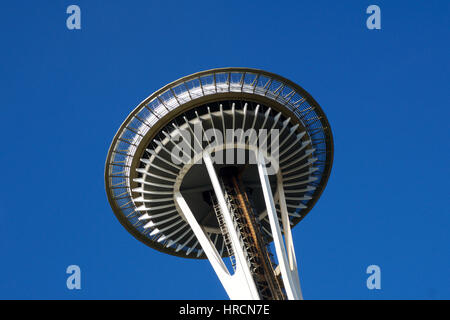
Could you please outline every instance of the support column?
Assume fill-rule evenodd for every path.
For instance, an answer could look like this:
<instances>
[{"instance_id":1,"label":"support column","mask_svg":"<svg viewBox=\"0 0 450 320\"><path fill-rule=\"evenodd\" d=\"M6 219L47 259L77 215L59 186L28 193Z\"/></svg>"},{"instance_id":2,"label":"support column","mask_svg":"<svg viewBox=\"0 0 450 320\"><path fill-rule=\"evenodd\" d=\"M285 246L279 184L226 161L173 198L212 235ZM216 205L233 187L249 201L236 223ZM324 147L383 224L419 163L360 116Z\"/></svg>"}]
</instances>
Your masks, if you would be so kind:
<instances>
[{"instance_id":1,"label":"support column","mask_svg":"<svg viewBox=\"0 0 450 320\"><path fill-rule=\"evenodd\" d=\"M263 155L260 153L257 154L258 170L270 224L274 244L280 269L285 290L289 300L297 300L302 299L302 296L300 286L298 279L298 274L296 266L295 255L293 251L292 237L290 231L290 225L288 219L286 206L285 208L285 214L282 213L282 219L284 230L289 233L287 237L288 241L289 254L287 254L277 215L269 180L267 175L267 171ZM282 196L284 201L280 201L280 206L285 205L284 192Z\"/></svg>"},{"instance_id":2,"label":"support column","mask_svg":"<svg viewBox=\"0 0 450 320\"><path fill-rule=\"evenodd\" d=\"M291 275L294 286L294 288L298 288L297 292L299 299L303 299L299 278L296 258L292 235L290 222L287 207L285 196L283 183L281 171L279 170L277 174L277 189L279 202L281 211L281 217L283 229L284 237L286 245L288 262L288 268Z\"/></svg>"},{"instance_id":3,"label":"support column","mask_svg":"<svg viewBox=\"0 0 450 320\"><path fill-rule=\"evenodd\" d=\"M235 272L231 275L214 244L200 225L193 214L181 193L176 191L175 196L175 200L182 211L187 221L191 227L207 257L217 275L228 295L231 300L259 300L260 297L248 265L244 255L243 249L240 244L239 237L235 227L221 187L211 158L209 154L205 152L203 159L209 174L214 191L224 218L225 224L228 231L235 256L236 266Z\"/></svg>"},{"instance_id":4,"label":"support column","mask_svg":"<svg viewBox=\"0 0 450 320\"><path fill-rule=\"evenodd\" d=\"M211 158L209 153L204 152L203 159L209 175L214 191L224 218L225 224L229 234L236 261L236 273L240 272L243 274L245 283L241 284L242 288L248 290L253 299L260 300L259 294L257 289L242 248L239 237L230 212L227 205L226 200Z\"/></svg>"}]
</instances>

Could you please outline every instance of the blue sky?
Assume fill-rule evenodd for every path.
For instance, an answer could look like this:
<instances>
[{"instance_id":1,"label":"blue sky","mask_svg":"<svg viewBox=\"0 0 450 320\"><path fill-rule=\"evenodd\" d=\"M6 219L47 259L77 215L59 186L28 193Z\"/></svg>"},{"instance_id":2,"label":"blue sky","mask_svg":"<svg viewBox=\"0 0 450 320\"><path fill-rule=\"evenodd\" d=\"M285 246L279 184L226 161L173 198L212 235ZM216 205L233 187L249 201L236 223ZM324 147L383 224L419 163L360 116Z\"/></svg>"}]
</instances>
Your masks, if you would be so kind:
<instances>
[{"instance_id":1,"label":"blue sky","mask_svg":"<svg viewBox=\"0 0 450 320\"><path fill-rule=\"evenodd\" d=\"M335 139L334 167L327 188L311 213L293 231L304 297L308 299L450 299L449 128L450 2L446 1L181 1L43 1L3 1L0 7L0 70L2 150L0 154L2 181L0 188L0 299L226 299L226 295L208 262L178 258L152 250L129 235L112 214L104 189L104 163L109 145L117 129L128 114L140 101L167 83L194 72L217 67L235 66L261 68L291 79L312 94L327 114ZM66 267L73 264L79 265L82 272L82 290L66 289ZM67 30L66 25L66 7L75 3L81 7L81 30ZM381 30L367 30L365 9L373 3L381 7ZM366 267L373 264L381 266L381 290L367 290L366 285Z\"/></svg>"}]
</instances>

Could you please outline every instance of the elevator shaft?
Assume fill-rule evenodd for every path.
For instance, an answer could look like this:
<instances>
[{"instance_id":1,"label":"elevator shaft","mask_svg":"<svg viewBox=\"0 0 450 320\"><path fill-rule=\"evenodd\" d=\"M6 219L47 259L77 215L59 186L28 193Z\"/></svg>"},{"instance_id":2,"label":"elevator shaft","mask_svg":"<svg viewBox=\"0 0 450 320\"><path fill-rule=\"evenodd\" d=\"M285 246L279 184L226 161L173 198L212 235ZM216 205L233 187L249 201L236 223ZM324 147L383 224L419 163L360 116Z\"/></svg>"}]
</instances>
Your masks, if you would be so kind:
<instances>
[{"instance_id":1,"label":"elevator shaft","mask_svg":"<svg viewBox=\"0 0 450 320\"><path fill-rule=\"evenodd\" d=\"M231 167L221 171L220 180L228 208L232 216L234 227L239 235L241 248L243 248L246 256L248 265L261 298L265 300L282 300L286 298L280 280L275 276L273 256L270 251L269 243L262 235L261 227L251 204L237 168ZM214 194L211 192L211 202L214 208L227 250L234 269L234 262L233 251L228 235L227 229L223 222L223 217Z\"/></svg>"}]
</instances>

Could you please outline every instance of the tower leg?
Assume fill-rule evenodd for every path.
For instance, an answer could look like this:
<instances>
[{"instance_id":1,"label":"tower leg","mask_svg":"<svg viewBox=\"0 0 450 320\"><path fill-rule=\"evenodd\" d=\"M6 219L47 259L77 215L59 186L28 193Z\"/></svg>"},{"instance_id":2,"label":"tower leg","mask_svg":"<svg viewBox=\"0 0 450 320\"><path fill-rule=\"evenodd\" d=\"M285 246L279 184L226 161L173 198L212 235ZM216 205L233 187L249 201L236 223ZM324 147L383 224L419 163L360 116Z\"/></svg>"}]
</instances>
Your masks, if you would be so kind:
<instances>
[{"instance_id":1,"label":"tower leg","mask_svg":"<svg viewBox=\"0 0 450 320\"><path fill-rule=\"evenodd\" d=\"M262 154L257 154L258 170L268 215L274 244L280 269L285 290L289 300L297 300L302 299L302 295L298 275L290 225L287 213L286 204L282 187L281 174L278 175L278 190L280 197L280 203L283 228L288 248L288 254L286 250L279 224L274 201L267 173L266 165Z\"/></svg>"}]
</instances>

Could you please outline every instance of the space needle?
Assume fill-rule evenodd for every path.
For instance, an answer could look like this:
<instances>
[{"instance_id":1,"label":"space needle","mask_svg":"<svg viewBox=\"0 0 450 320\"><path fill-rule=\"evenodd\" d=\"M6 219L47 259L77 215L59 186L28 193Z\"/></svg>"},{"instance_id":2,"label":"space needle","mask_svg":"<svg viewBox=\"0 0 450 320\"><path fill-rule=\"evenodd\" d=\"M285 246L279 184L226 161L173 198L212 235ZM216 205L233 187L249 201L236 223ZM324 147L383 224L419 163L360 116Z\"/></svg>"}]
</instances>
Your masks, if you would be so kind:
<instances>
[{"instance_id":1,"label":"space needle","mask_svg":"<svg viewBox=\"0 0 450 320\"><path fill-rule=\"evenodd\" d=\"M319 104L301 87L287 79L269 72L247 68L221 68L196 73L176 80L150 95L134 109L120 127L113 139L107 156L105 168L105 183L108 200L118 220L134 237L152 248L175 256L197 259L208 259L230 299L261 300L298 300L302 298L293 238L291 230L309 213L323 192L330 174L333 158L333 139L329 123Z\"/></svg>"}]
</instances>

